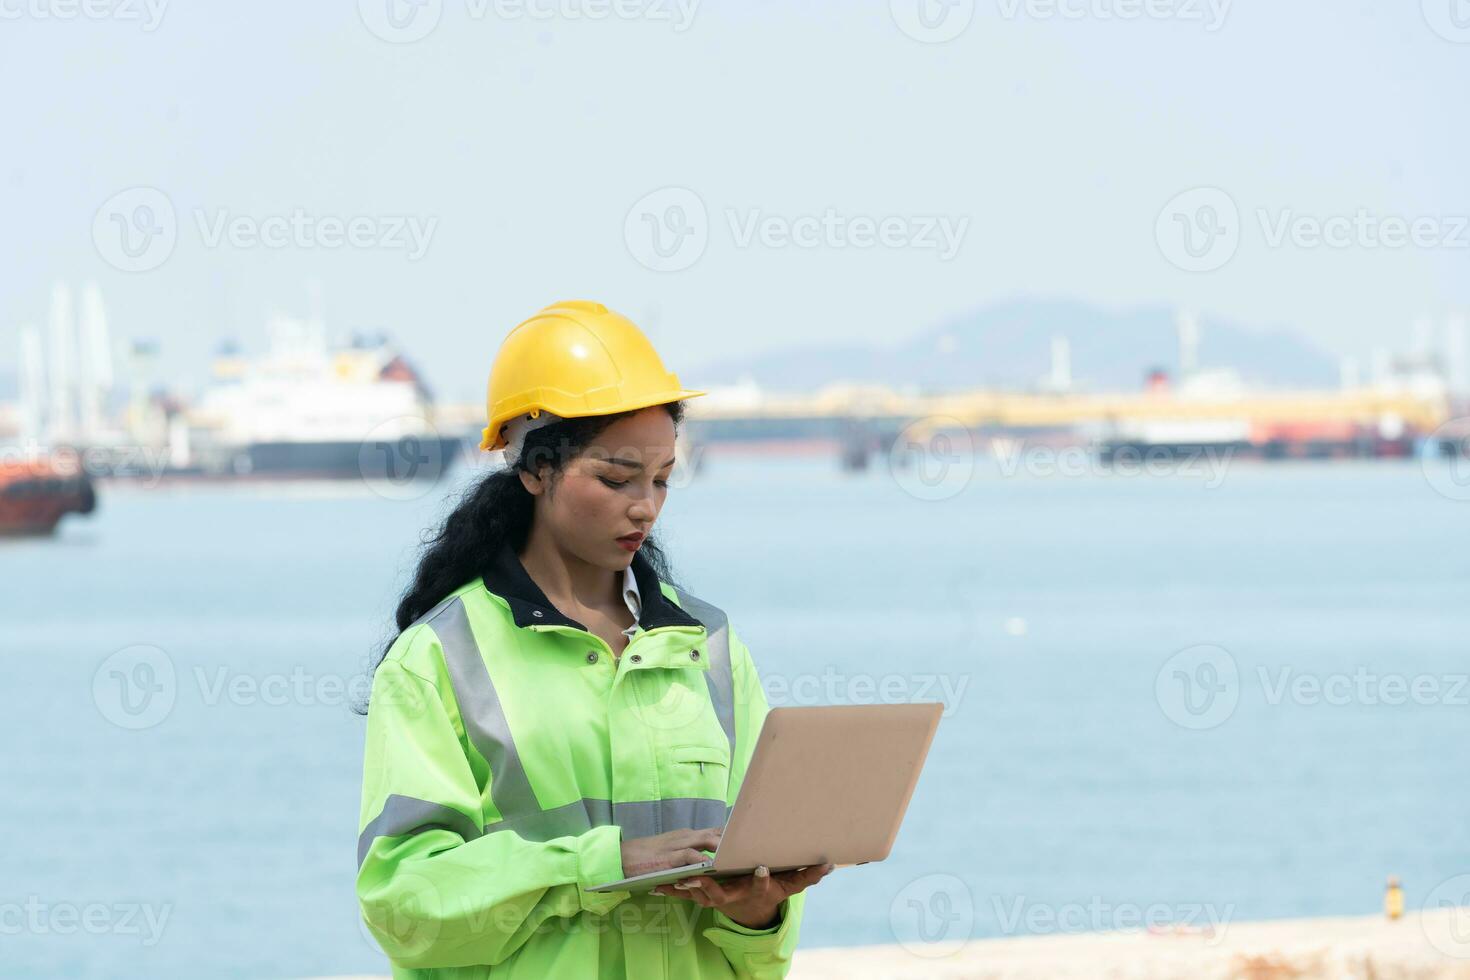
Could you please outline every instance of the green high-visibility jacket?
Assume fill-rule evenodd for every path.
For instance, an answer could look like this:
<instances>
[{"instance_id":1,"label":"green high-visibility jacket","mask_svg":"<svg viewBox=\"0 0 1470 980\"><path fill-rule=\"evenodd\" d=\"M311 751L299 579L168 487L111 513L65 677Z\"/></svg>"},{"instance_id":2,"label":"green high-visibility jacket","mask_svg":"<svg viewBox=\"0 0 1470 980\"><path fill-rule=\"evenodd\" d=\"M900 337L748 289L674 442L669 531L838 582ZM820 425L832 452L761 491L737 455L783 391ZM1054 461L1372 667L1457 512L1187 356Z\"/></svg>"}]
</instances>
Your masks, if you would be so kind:
<instances>
[{"instance_id":1,"label":"green high-visibility jacket","mask_svg":"<svg viewBox=\"0 0 1470 980\"><path fill-rule=\"evenodd\" d=\"M797 941L804 893L783 901L776 926L754 930L685 899L627 892L593 893L587 888L623 878L619 842L682 828L724 826L768 708L750 655L722 611L660 581L640 553L631 564L643 600L638 632L616 660L606 642L556 610L507 545L476 579L453 592L400 635L375 673L368 715L356 887L364 922L392 963L395 978L764 978L785 976Z\"/></svg>"}]
</instances>

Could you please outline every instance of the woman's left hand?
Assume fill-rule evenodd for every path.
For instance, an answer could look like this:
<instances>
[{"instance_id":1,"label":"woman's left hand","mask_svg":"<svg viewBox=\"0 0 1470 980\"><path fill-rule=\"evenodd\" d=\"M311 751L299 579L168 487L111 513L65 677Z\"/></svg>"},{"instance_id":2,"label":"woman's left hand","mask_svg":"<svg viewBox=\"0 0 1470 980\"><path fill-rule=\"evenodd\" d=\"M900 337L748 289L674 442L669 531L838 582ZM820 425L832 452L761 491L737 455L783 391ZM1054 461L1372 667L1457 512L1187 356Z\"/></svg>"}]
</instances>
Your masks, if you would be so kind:
<instances>
[{"instance_id":1,"label":"woman's left hand","mask_svg":"<svg viewBox=\"0 0 1470 980\"><path fill-rule=\"evenodd\" d=\"M761 929L773 926L782 901L819 881L835 868L831 863L772 875L765 867L757 868L754 874L717 881L706 876L696 876L668 885L662 885L652 889L655 894L686 898L704 907L717 909L734 921L748 928Z\"/></svg>"}]
</instances>

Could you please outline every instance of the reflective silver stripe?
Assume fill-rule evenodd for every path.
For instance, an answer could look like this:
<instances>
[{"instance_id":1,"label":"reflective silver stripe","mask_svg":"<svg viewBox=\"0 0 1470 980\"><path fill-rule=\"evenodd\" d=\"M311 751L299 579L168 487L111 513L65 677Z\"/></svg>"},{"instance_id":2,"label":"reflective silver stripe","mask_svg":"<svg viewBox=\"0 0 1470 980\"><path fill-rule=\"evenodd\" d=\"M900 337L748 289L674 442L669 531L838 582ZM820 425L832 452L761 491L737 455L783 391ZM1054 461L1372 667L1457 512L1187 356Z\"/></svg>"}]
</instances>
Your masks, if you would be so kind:
<instances>
[{"instance_id":1,"label":"reflective silver stripe","mask_svg":"<svg viewBox=\"0 0 1470 980\"><path fill-rule=\"evenodd\" d=\"M392 793L386 800L381 812L365 827L360 835L357 848L358 866L362 865L373 841L380 837L393 837L410 835L436 829L444 829L458 834L467 841L479 838L481 832L476 822L464 813L444 805Z\"/></svg>"},{"instance_id":2,"label":"reflective silver stripe","mask_svg":"<svg viewBox=\"0 0 1470 980\"><path fill-rule=\"evenodd\" d=\"M579 835L596 826L619 825L626 839L651 836L672 830L724 826L731 809L722 799L684 798L619 803L589 798L544 811L539 806L511 734L506 716L469 622L462 598L452 595L417 621L429 625L438 639L468 739L489 765L491 776L491 798L502 819L483 828L486 835L508 829L527 840L540 841ZM724 612L680 591L681 606L706 625L707 684L717 717L729 741L733 760L736 740L728 623Z\"/></svg>"},{"instance_id":3,"label":"reflective silver stripe","mask_svg":"<svg viewBox=\"0 0 1470 980\"><path fill-rule=\"evenodd\" d=\"M491 797L502 819L513 820L539 814L540 808L513 740L503 708L473 633L462 598L455 598L430 612L423 620L438 637L464 727L471 743L489 765L491 776Z\"/></svg>"},{"instance_id":4,"label":"reflective silver stripe","mask_svg":"<svg viewBox=\"0 0 1470 980\"><path fill-rule=\"evenodd\" d=\"M725 824L729 809L723 800L696 798L674 798L656 801L613 803L614 820L622 830L625 839L653 836L673 830L721 827Z\"/></svg>"},{"instance_id":5,"label":"reflective silver stripe","mask_svg":"<svg viewBox=\"0 0 1470 980\"><path fill-rule=\"evenodd\" d=\"M607 800L587 798L556 808L485 826L484 835L510 830L527 841L542 842L561 837L579 836L592 828L617 823L625 840L651 836L674 830L725 826L732 808L720 800L697 798L674 798L656 801L613 803ZM363 829L358 842L358 867L362 865L375 838L413 835L438 828L454 832L468 842L483 835L474 820L459 811L444 805L395 794L388 797L380 814Z\"/></svg>"},{"instance_id":6,"label":"reflective silver stripe","mask_svg":"<svg viewBox=\"0 0 1470 980\"><path fill-rule=\"evenodd\" d=\"M527 840L540 842L567 836L578 836L595 827L616 823L620 828L624 839L647 837L679 829L698 829L725 825L731 809L723 800L699 798L672 798L663 800L613 803L606 800L587 798L557 808L488 825L485 829L486 835L508 830Z\"/></svg>"},{"instance_id":7,"label":"reflective silver stripe","mask_svg":"<svg viewBox=\"0 0 1470 980\"><path fill-rule=\"evenodd\" d=\"M526 840L540 842L567 836L578 836L593 828L612 823L612 805L608 800L584 799L557 808L523 815L487 825L485 829L486 835L503 831L511 831Z\"/></svg>"},{"instance_id":8,"label":"reflective silver stripe","mask_svg":"<svg viewBox=\"0 0 1470 980\"><path fill-rule=\"evenodd\" d=\"M705 625L707 632L706 655L708 659L706 682L720 724L729 742L733 769L736 745L733 684L729 639L728 618L722 610L681 590L675 589L682 608Z\"/></svg>"}]
</instances>

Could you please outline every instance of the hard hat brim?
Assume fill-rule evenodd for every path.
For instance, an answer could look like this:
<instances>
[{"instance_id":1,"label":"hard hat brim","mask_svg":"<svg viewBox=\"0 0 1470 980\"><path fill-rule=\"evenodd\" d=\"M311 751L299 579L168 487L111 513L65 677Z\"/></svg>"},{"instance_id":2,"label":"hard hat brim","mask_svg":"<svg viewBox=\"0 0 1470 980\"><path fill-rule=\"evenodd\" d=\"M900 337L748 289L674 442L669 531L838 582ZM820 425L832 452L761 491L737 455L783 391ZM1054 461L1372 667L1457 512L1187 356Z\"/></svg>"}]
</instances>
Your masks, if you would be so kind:
<instances>
[{"instance_id":1,"label":"hard hat brim","mask_svg":"<svg viewBox=\"0 0 1470 980\"><path fill-rule=\"evenodd\" d=\"M667 404L705 395L707 391L680 389L672 392L665 392L641 398L632 399L601 411L584 411L573 413L558 411L556 407L547 405L538 405L533 408L550 411L565 418L578 418L611 415ZM501 419L482 430L482 440L478 448L484 451L497 451L506 447L506 443L500 433L507 419Z\"/></svg>"}]
</instances>

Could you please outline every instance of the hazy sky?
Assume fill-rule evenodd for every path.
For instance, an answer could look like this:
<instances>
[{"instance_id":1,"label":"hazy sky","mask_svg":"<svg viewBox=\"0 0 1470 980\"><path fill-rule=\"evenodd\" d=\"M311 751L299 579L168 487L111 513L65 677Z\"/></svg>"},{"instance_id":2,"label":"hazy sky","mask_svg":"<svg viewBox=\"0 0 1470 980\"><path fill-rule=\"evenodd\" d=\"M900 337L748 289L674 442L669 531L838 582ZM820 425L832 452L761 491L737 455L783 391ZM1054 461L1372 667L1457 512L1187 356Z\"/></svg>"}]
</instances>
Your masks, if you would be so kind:
<instances>
[{"instance_id":1,"label":"hazy sky","mask_svg":"<svg viewBox=\"0 0 1470 980\"><path fill-rule=\"evenodd\" d=\"M0 0L0 226L0 366L14 361L16 324L44 321L53 280L99 281L117 336L159 338L169 373L195 379L223 335L259 349L269 309L305 314L315 280L329 326L388 329L447 395L476 397L501 336L528 313L559 297L597 297L645 323L671 367L697 386L699 364L738 352L822 339L886 342L996 300L1031 294L1122 306L1170 302L1254 323L1292 325L1333 350L1360 354L1377 344L1406 346L1412 321L1470 308L1470 188L1465 100L1470 84L1470 9L1457 21L1451 0L1244 2L1197 0L926 0L790 3L746 0L300 0L235 4L146 0L70 0ZM1395 222L1417 220L1419 241L1391 248ZM1313 222L1335 218L1336 246L1313 241Z\"/></svg>"}]
</instances>

